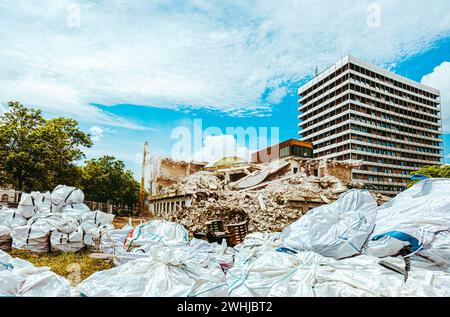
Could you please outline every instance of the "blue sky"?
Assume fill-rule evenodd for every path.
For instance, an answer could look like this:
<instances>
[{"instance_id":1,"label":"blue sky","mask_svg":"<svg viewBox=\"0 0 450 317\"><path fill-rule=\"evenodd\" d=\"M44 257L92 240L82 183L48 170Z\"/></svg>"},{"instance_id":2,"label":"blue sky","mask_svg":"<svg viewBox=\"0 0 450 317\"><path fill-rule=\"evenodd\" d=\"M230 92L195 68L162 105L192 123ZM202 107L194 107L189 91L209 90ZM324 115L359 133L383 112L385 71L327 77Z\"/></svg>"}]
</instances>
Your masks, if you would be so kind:
<instances>
[{"instance_id":1,"label":"blue sky","mask_svg":"<svg viewBox=\"0 0 450 317\"><path fill-rule=\"evenodd\" d=\"M123 160L138 176L143 143L149 140L151 155L170 156L177 142L171 135L177 128L184 127L193 132L194 120L201 119L203 128L217 127L224 134L227 127L260 128L279 128L279 135L268 133L268 141L261 132L259 143L240 142L228 137L204 139L203 147L193 143L189 159L202 154L211 159L216 155L207 149L222 143L234 147L239 155L244 155L276 139L297 138L297 89L313 75L315 67L322 71L348 53L415 80L441 89L444 114L446 157L450 158L450 3L446 0L435 0L432 7L423 1L388 1L324 0L320 6L314 1L213 1L195 0L187 1L155 0L126 2L118 0L84 1L49 0L20 2L5 0L0 3L0 99L4 106L11 99L42 109L48 117L63 115L76 118L83 129L94 136L94 147L85 151L88 157L111 154Z\"/></svg>"}]
</instances>

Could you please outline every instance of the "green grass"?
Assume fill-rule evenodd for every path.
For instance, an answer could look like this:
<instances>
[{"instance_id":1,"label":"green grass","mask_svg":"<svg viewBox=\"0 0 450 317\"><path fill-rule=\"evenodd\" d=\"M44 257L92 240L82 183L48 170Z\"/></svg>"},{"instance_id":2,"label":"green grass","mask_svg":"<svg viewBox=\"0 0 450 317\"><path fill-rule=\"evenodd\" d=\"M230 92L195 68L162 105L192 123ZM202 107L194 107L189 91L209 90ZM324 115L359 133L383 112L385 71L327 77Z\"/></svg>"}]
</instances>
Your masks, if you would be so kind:
<instances>
[{"instance_id":1,"label":"green grass","mask_svg":"<svg viewBox=\"0 0 450 317\"><path fill-rule=\"evenodd\" d=\"M97 271L106 270L114 267L113 263L108 260L98 259L94 259L90 257L91 252L87 251L83 251L75 253L50 253L40 254L14 249L9 253L13 256L29 262L38 267L49 267L54 272L59 275L69 279L72 283L73 286L85 279Z\"/></svg>"}]
</instances>

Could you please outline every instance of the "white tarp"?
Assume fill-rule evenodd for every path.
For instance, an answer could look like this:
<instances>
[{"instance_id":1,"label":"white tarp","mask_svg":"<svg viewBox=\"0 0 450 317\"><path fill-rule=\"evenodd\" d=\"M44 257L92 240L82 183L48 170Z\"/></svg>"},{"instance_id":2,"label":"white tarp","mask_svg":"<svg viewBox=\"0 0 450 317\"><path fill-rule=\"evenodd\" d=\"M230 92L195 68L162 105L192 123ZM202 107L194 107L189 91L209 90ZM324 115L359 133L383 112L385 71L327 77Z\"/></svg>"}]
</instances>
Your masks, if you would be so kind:
<instances>
[{"instance_id":1,"label":"white tarp","mask_svg":"<svg viewBox=\"0 0 450 317\"><path fill-rule=\"evenodd\" d=\"M190 297L223 297L227 296L227 287L224 273L219 266L205 268L192 261L186 260L186 253L180 250L176 250L163 246L153 246L150 251L148 257L132 261L112 269L95 273L78 285L78 290L82 295L90 297Z\"/></svg>"},{"instance_id":2,"label":"white tarp","mask_svg":"<svg viewBox=\"0 0 450 317\"><path fill-rule=\"evenodd\" d=\"M0 251L0 297L5 296L47 297L67 297L71 296L71 290L69 281L61 277L50 271L50 269L45 267L41 268L34 267L31 263L15 258L13 258L4 252Z\"/></svg>"},{"instance_id":3,"label":"white tarp","mask_svg":"<svg viewBox=\"0 0 450 317\"><path fill-rule=\"evenodd\" d=\"M160 244L168 246L181 246L189 244L189 232L180 224L159 220L154 220L138 226L131 231L129 236L126 241L125 248L128 251L135 247L151 244Z\"/></svg>"},{"instance_id":4,"label":"white tarp","mask_svg":"<svg viewBox=\"0 0 450 317\"><path fill-rule=\"evenodd\" d=\"M286 228L282 233L283 243L285 247L303 251L314 251L324 256L336 258L337 259L349 257L359 253L367 240L374 227L376 214L377 203L368 191L356 190L351 190L340 196L337 201L329 205L324 205L310 211L300 219Z\"/></svg>"},{"instance_id":5,"label":"white tarp","mask_svg":"<svg viewBox=\"0 0 450 317\"><path fill-rule=\"evenodd\" d=\"M396 255L403 247L408 246L412 251L424 256L444 266L450 266L450 241L449 237L450 223L450 179L427 179L402 192L389 202L378 208L375 228L365 252L380 257Z\"/></svg>"},{"instance_id":6,"label":"white tarp","mask_svg":"<svg viewBox=\"0 0 450 317\"><path fill-rule=\"evenodd\" d=\"M229 271L227 275L227 280L229 287L229 295L235 297L362 297L366 296L381 297L420 296L439 296L446 297L450 295L450 274L442 272L433 272L413 267L406 282L404 275L398 273L381 266L378 258L364 255L342 260L336 260L311 252L305 252L294 254L266 250L262 253L255 250L246 259L235 264ZM404 269L404 261L400 258L388 258L389 262Z\"/></svg>"}]
</instances>

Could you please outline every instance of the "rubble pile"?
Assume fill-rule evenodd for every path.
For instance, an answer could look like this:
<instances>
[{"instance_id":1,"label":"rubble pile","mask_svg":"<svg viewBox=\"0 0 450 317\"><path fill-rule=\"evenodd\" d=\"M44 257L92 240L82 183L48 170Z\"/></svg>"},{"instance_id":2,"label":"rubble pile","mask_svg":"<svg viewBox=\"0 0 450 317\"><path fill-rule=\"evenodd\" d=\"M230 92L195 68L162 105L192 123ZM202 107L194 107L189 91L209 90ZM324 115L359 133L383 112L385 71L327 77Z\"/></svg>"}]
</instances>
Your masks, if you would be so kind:
<instances>
[{"instance_id":1,"label":"rubble pile","mask_svg":"<svg viewBox=\"0 0 450 317\"><path fill-rule=\"evenodd\" d=\"M208 172L200 172L187 177L182 181L164 189L163 193L167 194L175 192L181 192L192 196L193 202L191 208L185 208L175 213L163 215L165 219L181 223L191 231L199 230L204 223L213 219L221 219L227 224L248 221L250 232L275 232L280 231L306 213L310 208L335 201L341 193L347 191L350 186L333 176L316 177L301 173L290 175L286 179L273 182L254 190L235 190L220 174ZM297 207L291 202L297 202L307 204L311 202L311 207L306 210Z\"/></svg>"},{"instance_id":2,"label":"rubble pile","mask_svg":"<svg viewBox=\"0 0 450 317\"><path fill-rule=\"evenodd\" d=\"M37 212L30 218L42 228L53 227L50 233L50 246L54 230L62 234L81 227L83 232L104 227L100 240L103 252L100 256L114 259L115 268L95 273L71 290L67 281L44 268L36 268L24 261L14 259L0 250L0 295L31 296L149 296L168 297L172 296L193 297L209 296L258 297L376 296L380 297L401 296L450 296L450 256L449 247L450 225L450 179L428 179L415 185L380 207L368 191L351 189L340 195L335 194L343 188L331 176L292 175L278 181L279 186L272 188L272 183L257 191L233 190L218 177L216 190L209 189L210 197L197 202L204 202L212 198L221 203L227 202L219 196L231 193L232 200L238 197L276 197L291 186L297 186L300 193L315 193L330 199L338 195L337 200L313 209L279 232L257 232L249 234L242 243L230 248L224 240L221 244L190 238L185 227L177 223L160 220L153 220L135 227L128 225L119 230L112 230L108 223L112 216L80 209L66 213ZM203 180L198 183L185 182L196 187L196 195L202 195L211 184ZM249 206L262 207L261 198ZM7 213L4 222L9 223L11 213ZM71 247L68 240L62 246ZM271 203L263 203L267 210ZM34 243L43 243L41 239Z\"/></svg>"},{"instance_id":3,"label":"rubble pile","mask_svg":"<svg viewBox=\"0 0 450 317\"><path fill-rule=\"evenodd\" d=\"M301 297L337 297L360 296L389 297L417 296L444 297L450 296L450 255L448 247L450 197L449 192L450 179L425 181L406 191L389 203L378 208L375 199L365 190L350 190L339 196L336 202L313 209L280 233L250 233L241 244L231 247L194 239L189 241L184 228L178 224L157 220L135 227L125 240L128 251L113 255L127 261L118 261L118 267L94 274L78 286L77 291L83 296L166 296ZM123 244L120 237L117 244Z\"/></svg>"}]
</instances>

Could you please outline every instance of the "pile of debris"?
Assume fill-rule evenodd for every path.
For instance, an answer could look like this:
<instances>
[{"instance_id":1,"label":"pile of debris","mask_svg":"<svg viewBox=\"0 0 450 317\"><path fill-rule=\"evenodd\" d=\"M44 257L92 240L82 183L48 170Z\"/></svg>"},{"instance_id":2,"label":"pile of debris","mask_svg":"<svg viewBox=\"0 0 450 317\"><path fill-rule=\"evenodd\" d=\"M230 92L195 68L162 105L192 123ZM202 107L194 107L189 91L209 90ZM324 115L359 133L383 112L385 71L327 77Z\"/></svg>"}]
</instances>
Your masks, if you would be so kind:
<instances>
[{"instance_id":1,"label":"pile of debris","mask_svg":"<svg viewBox=\"0 0 450 317\"><path fill-rule=\"evenodd\" d=\"M114 216L98 211L92 211L84 203L84 193L79 189L59 184L52 192L43 193L33 192L29 194L23 193L17 209L12 209L5 206L0 209L0 250L7 251L12 248L42 253L51 252L76 252L86 247L98 248L102 235L115 228L112 224Z\"/></svg>"},{"instance_id":2,"label":"pile of debris","mask_svg":"<svg viewBox=\"0 0 450 317\"><path fill-rule=\"evenodd\" d=\"M110 256L120 259L116 268L95 273L76 288L79 293L86 296L204 296L263 297L284 296L288 297L347 296L450 296L450 251L449 247L450 217L448 211L450 207L449 178L423 181L401 194L391 202L380 207L367 191L350 190L340 196L336 202L316 208L279 233L253 233L248 235L243 242L233 248L195 239L189 240L186 230L178 224L162 221L152 221L132 229L128 235L124 231L116 246L124 245L128 248Z\"/></svg>"},{"instance_id":3,"label":"pile of debris","mask_svg":"<svg viewBox=\"0 0 450 317\"><path fill-rule=\"evenodd\" d=\"M313 208L336 201L339 195L359 185L352 184L351 171L359 163L349 162L339 162L320 160L310 160L291 159L275 164L242 166L235 168L214 171L203 171L192 174L177 182L162 189L160 193L163 197L178 196L183 195L191 198L189 207L181 208L171 212L164 212L156 215L164 219L181 223L193 232L200 230L206 221L220 218L225 224L249 222L249 232L275 232L280 231ZM376 199L383 202L387 199L379 194Z\"/></svg>"},{"instance_id":4,"label":"pile of debris","mask_svg":"<svg viewBox=\"0 0 450 317\"><path fill-rule=\"evenodd\" d=\"M297 296L311 297L322 296L450 296L450 197L449 193L450 179L428 179L415 185L384 205L378 206L373 196L368 191L352 189L341 194L335 202L315 208L279 232L258 232L247 235L243 242L233 247L227 246L225 240L220 244L190 238L187 230L181 224L160 220L154 220L135 227L128 225L118 230L106 230L100 240L100 249L104 252L93 256L113 259L116 264L115 268L95 273L71 290L67 281L45 269L38 269L18 259L14 259L0 251L0 295L74 296L150 296L171 297L232 296L236 297ZM89 212L81 217L81 228L88 231L95 227L96 217ZM68 229L72 223L61 225L57 220L51 219L57 228ZM264 190L271 191L268 185ZM293 185L288 182L284 186Z\"/></svg>"}]
</instances>

